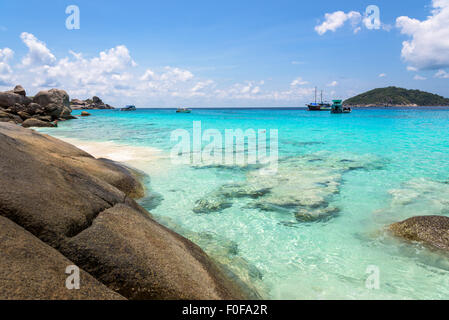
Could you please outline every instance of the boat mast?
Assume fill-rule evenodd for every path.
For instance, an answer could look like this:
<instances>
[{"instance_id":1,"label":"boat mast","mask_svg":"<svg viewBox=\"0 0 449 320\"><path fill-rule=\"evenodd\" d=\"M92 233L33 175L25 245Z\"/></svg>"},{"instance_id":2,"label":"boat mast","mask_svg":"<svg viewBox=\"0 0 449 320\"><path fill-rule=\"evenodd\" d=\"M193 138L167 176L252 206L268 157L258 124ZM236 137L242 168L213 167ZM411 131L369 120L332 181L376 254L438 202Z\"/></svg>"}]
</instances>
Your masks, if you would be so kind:
<instances>
[{"instance_id":1,"label":"boat mast","mask_svg":"<svg viewBox=\"0 0 449 320\"><path fill-rule=\"evenodd\" d=\"M317 87L315 87L315 105L317 102Z\"/></svg>"},{"instance_id":2,"label":"boat mast","mask_svg":"<svg viewBox=\"0 0 449 320\"><path fill-rule=\"evenodd\" d=\"M323 92L321 89L321 104L323 104Z\"/></svg>"}]
</instances>

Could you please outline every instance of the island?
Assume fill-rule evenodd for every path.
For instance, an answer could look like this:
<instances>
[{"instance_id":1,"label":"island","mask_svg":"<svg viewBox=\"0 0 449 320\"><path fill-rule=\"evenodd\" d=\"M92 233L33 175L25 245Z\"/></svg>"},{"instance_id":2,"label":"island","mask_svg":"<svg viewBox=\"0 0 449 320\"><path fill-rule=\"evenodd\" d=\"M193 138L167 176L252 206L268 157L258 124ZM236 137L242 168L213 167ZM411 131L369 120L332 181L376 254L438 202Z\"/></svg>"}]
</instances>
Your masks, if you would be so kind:
<instances>
[{"instance_id":1,"label":"island","mask_svg":"<svg viewBox=\"0 0 449 320\"><path fill-rule=\"evenodd\" d=\"M344 106L357 107L418 107L441 106L449 106L449 99L438 95L418 90L411 90L392 86L390 87L374 89L351 98L344 101Z\"/></svg>"}]
</instances>

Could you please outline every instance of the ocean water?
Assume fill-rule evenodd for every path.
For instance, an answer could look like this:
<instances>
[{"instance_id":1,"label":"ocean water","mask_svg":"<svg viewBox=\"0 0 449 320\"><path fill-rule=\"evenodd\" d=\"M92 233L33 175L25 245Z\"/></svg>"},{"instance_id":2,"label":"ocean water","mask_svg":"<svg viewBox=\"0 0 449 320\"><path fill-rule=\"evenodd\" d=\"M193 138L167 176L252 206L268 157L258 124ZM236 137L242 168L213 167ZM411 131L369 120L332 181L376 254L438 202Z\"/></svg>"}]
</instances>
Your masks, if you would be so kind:
<instances>
[{"instance_id":1,"label":"ocean water","mask_svg":"<svg viewBox=\"0 0 449 320\"><path fill-rule=\"evenodd\" d=\"M303 110L249 109L195 109L192 114L175 114L174 110L142 109L132 112L93 110L91 117L59 123L59 128L38 130L73 143L98 157L107 157L133 166L146 173L147 196L139 201L158 221L180 233L199 245L211 256L266 299L449 299L449 256L415 243L409 243L392 237L386 229L389 224L417 215L449 215L449 108L405 109L356 109L351 115L337 115ZM182 128L192 133L194 121L201 121L202 130L216 129L224 133L225 129L278 130L279 162L276 174L261 174L264 165L206 165L173 163L170 153L176 142L170 140L172 131ZM372 286L372 279L378 279L378 286Z\"/></svg>"}]
</instances>

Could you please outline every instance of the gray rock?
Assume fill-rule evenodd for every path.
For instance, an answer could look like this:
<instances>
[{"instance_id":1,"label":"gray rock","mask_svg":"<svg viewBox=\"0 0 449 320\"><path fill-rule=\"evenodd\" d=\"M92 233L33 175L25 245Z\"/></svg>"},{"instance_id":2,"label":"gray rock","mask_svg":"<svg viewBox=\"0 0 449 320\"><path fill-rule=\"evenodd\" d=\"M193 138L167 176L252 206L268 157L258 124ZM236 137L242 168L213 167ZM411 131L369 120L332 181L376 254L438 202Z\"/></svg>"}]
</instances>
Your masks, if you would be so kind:
<instances>
[{"instance_id":1,"label":"gray rock","mask_svg":"<svg viewBox=\"0 0 449 320\"><path fill-rule=\"evenodd\" d=\"M150 215L131 198L142 194L143 189L130 170L111 161L99 160L69 144L48 136L7 123L0 123L0 214L24 228L42 241L58 250L65 256L111 289L130 299L243 299L247 297L236 282L230 280L220 268L195 244L155 222Z\"/></svg>"},{"instance_id":2,"label":"gray rock","mask_svg":"<svg viewBox=\"0 0 449 320\"><path fill-rule=\"evenodd\" d=\"M22 96L26 96L26 92L24 88L20 85L17 85L13 90L14 93L17 94L21 95Z\"/></svg>"},{"instance_id":3,"label":"gray rock","mask_svg":"<svg viewBox=\"0 0 449 320\"><path fill-rule=\"evenodd\" d=\"M22 123L22 127L26 128L35 127L55 127L55 125L53 123L49 122L47 122L32 118L29 118Z\"/></svg>"},{"instance_id":4,"label":"gray rock","mask_svg":"<svg viewBox=\"0 0 449 320\"><path fill-rule=\"evenodd\" d=\"M5 107L7 108L12 106L15 104L27 105L32 102L29 98L23 96L9 91L10 92L0 92L0 107Z\"/></svg>"},{"instance_id":5,"label":"gray rock","mask_svg":"<svg viewBox=\"0 0 449 320\"><path fill-rule=\"evenodd\" d=\"M40 105L36 103L30 103L26 108L25 112L26 112L31 115L33 115L37 113L39 109L42 113L43 111Z\"/></svg>"},{"instance_id":6,"label":"gray rock","mask_svg":"<svg viewBox=\"0 0 449 320\"><path fill-rule=\"evenodd\" d=\"M41 91L33 98L33 102L37 103L44 109L45 113L51 115L55 119L66 116L71 112L69 96L66 91L57 89L53 89L49 90Z\"/></svg>"},{"instance_id":7,"label":"gray rock","mask_svg":"<svg viewBox=\"0 0 449 320\"><path fill-rule=\"evenodd\" d=\"M68 290L65 285L66 280L68 276L65 272L67 267L75 264L53 248L49 246L10 220L0 216L0 300L107 300L123 300L122 296L111 290L83 270L80 270L80 290Z\"/></svg>"},{"instance_id":8,"label":"gray rock","mask_svg":"<svg viewBox=\"0 0 449 320\"><path fill-rule=\"evenodd\" d=\"M15 123L22 123L23 121L20 116L9 113L3 110L0 110L0 122L11 122L11 121Z\"/></svg>"}]
</instances>

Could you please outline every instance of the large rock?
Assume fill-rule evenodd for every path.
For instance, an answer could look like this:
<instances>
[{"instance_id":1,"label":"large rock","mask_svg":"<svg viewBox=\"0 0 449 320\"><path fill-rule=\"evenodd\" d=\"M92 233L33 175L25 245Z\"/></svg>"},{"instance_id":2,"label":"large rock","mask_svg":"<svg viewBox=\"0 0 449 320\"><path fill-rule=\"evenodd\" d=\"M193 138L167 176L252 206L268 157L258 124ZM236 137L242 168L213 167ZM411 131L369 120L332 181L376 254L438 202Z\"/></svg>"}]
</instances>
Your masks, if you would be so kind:
<instances>
[{"instance_id":1,"label":"large rock","mask_svg":"<svg viewBox=\"0 0 449 320\"><path fill-rule=\"evenodd\" d=\"M111 161L97 160L85 152L54 138L7 123L0 123L0 214L19 225L41 240L57 249L65 256L113 290L128 298L137 299L245 299L243 291L216 266L199 247L155 222L146 211L130 198L142 194L142 187L130 170Z\"/></svg>"},{"instance_id":2,"label":"large rock","mask_svg":"<svg viewBox=\"0 0 449 320\"><path fill-rule=\"evenodd\" d=\"M444 216L422 216L418 217L413 217L402 222L391 224L390 229L394 235L412 241L418 241L438 249L449 250L449 218Z\"/></svg>"},{"instance_id":3,"label":"large rock","mask_svg":"<svg viewBox=\"0 0 449 320\"><path fill-rule=\"evenodd\" d=\"M48 122L37 119L31 118L29 118L22 123L22 125L24 128L37 127L55 127L55 124L51 122Z\"/></svg>"},{"instance_id":4,"label":"large rock","mask_svg":"<svg viewBox=\"0 0 449 320\"><path fill-rule=\"evenodd\" d=\"M30 99L22 95L14 93L14 92L9 91L7 92L0 92L0 107L4 107L7 108L15 105L16 103L19 104L27 106L31 103Z\"/></svg>"},{"instance_id":5,"label":"large rock","mask_svg":"<svg viewBox=\"0 0 449 320\"><path fill-rule=\"evenodd\" d=\"M80 289L68 290L65 283L68 276L65 272L67 267L75 264L60 253L37 238L10 220L0 216L0 300L17 299L26 300L35 299L46 300L53 299L62 300L73 299L77 300L84 299L95 300L124 299L122 296L111 290L84 271L80 269Z\"/></svg>"},{"instance_id":6,"label":"large rock","mask_svg":"<svg viewBox=\"0 0 449 320\"><path fill-rule=\"evenodd\" d=\"M66 91L57 89L53 89L49 90L40 91L35 97L34 95L33 101L41 106L46 112L48 114L52 115L56 119L67 114L67 109L71 112L69 96Z\"/></svg>"},{"instance_id":7,"label":"large rock","mask_svg":"<svg viewBox=\"0 0 449 320\"><path fill-rule=\"evenodd\" d=\"M26 108L26 110L25 110L28 114L33 115L37 114L39 111L39 110L43 113L42 107L38 104L36 103L30 103Z\"/></svg>"},{"instance_id":8,"label":"large rock","mask_svg":"<svg viewBox=\"0 0 449 320\"><path fill-rule=\"evenodd\" d=\"M18 123L22 123L22 119L20 116L9 113L4 111L5 110L0 110L0 122L9 122Z\"/></svg>"},{"instance_id":9,"label":"large rock","mask_svg":"<svg viewBox=\"0 0 449 320\"><path fill-rule=\"evenodd\" d=\"M66 246L60 250L67 256L72 257L76 263L83 264L83 268L114 290L131 299L186 299L190 300L205 299L226 299L245 298L236 286L231 284L200 248L188 240L167 229L148 217L144 217L138 212L123 204L119 204L100 213L90 227L68 240Z\"/></svg>"},{"instance_id":10,"label":"large rock","mask_svg":"<svg viewBox=\"0 0 449 320\"><path fill-rule=\"evenodd\" d=\"M26 92L24 88L20 85L17 85L13 90L14 93L17 94L21 95L22 96L26 96Z\"/></svg>"},{"instance_id":11,"label":"large rock","mask_svg":"<svg viewBox=\"0 0 449 320\"><path fill-rule=\"evenodd\" d=\"M77 99L73 99L71 102L71 106L72 110L77 110L88 109L86 110L95 109L113 109L115 108L105 103L97 96L95 96L90 99L83 100Z\"/></svg>"}]
</instances>

